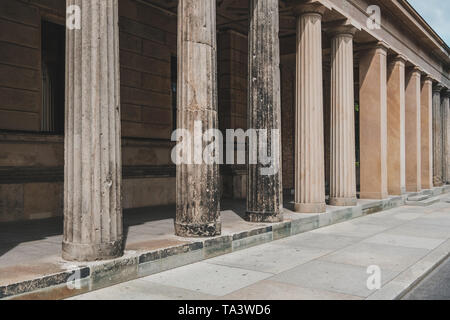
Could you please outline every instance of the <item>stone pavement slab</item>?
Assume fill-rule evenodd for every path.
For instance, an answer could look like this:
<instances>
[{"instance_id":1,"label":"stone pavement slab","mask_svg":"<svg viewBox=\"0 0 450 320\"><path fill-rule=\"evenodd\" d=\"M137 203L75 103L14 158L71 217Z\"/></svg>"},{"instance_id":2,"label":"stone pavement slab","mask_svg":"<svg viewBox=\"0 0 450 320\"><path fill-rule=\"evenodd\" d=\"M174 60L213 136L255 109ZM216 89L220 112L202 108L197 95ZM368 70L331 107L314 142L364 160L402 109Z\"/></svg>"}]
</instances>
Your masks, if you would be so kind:
<instances>
[{"instance_id":1,"label":"stone pavement slab","mask_svg":"<svg viewBox=\"0 0 450 320\"><path fill-rule=\"evenodd\" d=\"M441 226L437 225L423 224L416 223L413 221L395 228L390 229L385 233L396 235L403 235L408 236L429 238L436 239L440 239L444 240L449 238L450 232L450 227Z\"/></svg>"},{"instance_id":2,"label":"stone pavement slab","mask_svg":"<svg viewBox=\"0 0 450 320\"><path fill-rule=\"evenodd\" d=\"M175 287L167 286L138 279L129 282L110 287L97 291L90 292L84 295L71 298L68 300L147 300L209 300L217 297L198 292Z\"/></svg>"},{"instance_id":3,"label":"stone pavement slab","mask_svg":"<svg viewBox=\"0 0 450 320\"><path fill-rule=\"evenodd\" d=\"M309 232L297 236L284 239L280 240L275 243L278 245L282 245L289 246L295 248L301 247L306 248L316 248L334 251L351 245L356 243L360 241L360 238L335 235L331 234L325 234Z\"/></svg>"},{"instance_id":4,"label":"stone pavement slab","mask_svg":"<svg viewBox=\"0 0 450 320\"><path fill-rule=\"evenodd\" d=\"M349 237L353 237L366 238L381 232L389 228L390 227L380 225L360 223L356 224L353 220L348 222L345 222L338 224L322 228L312 231L312 233L323 234L344 236Z\"/></svg>"},{"instance_id":5,"label":"stone pavement slab","mask_svg":"<svg viewBox=\"0 0 450 320\"><path fill-rule=\"evenodd\" d=\"M232 300L361 300L361 297L344 294L325 290L310 288L305 288L291 284L270 280L264 280L257 283L234 292L223 297L223 299Z\"/></svg>"},{"instance_id":6,"label":"stone pavement slab","mask_svg":"<svg viewBox=\"0 0 450 320\"><path fill-rule=\"evenodd\" d=\"M185 266L186 267L171 270L144 278L144 281L181 288L205 294L219 296L223 296L232 292L240 289L272 276L272 274L231 267L211 264L203 262Z\"/></svg>"},{"instance_id":7,"label":"stone pavement slab","mask_svg":"<svg viewBox=\"0 0 450 320\"><path fill-rule=\"evenodd\" d=\"M341 263L336 263L320 260L316 260L282 273L271 278L270 280L296 285L300 287L325 290L364 298L369 296L371 292L367 287L367 280L368 276L366 267L359 266ZM384 284L391 280L397 273L388 270L384 270L382 280Z\"/></svg>"},{"instance_id":8,"label":"stone pavement slab","mask_svg":"<svg viewBox=\"0 0 450 320\"><path fill-rule=\"evenodd\" d=\"M293 268L294 267L318 258L331 252L331 250L327 250L314 248L296 247L282 245L277 242L276 244L270 244L232 253L228 255L221 256L207 261L207 263L215 264L263 272L276 274Z\"/></svg>"},{"instance_id":9,"label":"stone pavement slab","mask_svg":"<svg viewBox=\"0 0 450 320\"><path fill-rule=\"evenodd\" d=\"M419 260L427 254L430 250L423 249L411 248L381 244L361 242L336 252L325 257L320 258L320 260L331 262L351 265L365 267L366 269L370 266L375 265L380 267L383 273L384 270L396 271L400 271L405 269Z\"/></svg>"},{"instance_id":10,"label":"stone pavement slab","mask_svg":"<svg viewBox=\"0 0 450 320\"><path fill-rule=\"evenodd\" d=\"M418 237L398 235L389 234L385 233L381 233L367 239L362 242L366 243L370 243L383 245L396 246L410 248L414 248L432 250L438 247L444 240L430 238Z\"/></svg>"}]
</instances>

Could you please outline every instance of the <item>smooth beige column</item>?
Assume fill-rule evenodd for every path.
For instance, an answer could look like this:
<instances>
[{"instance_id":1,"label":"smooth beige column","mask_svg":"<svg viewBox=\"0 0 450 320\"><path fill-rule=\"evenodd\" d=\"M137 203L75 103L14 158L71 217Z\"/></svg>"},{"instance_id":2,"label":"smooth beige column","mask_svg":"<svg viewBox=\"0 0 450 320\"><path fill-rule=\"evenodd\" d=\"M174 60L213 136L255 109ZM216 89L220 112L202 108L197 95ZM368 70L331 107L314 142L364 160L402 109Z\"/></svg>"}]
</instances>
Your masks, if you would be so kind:
<instances>
[{"instance_id":1,"label":"smooth beige column","mask_svg":"<svg viewBox=\"0 0 450 320\"><path fill-rule=\"evenodd\" d=\"M283 220L282 174L281 163L281 109L280 64L278 0L250 0L249 56L249 85L248 106L249 110L248 129L267 130L268 143L267 148L274 160L271 169L261 163L248 165L247 209L246 220L253 222L277 222ZM273 135L274 131L279 133Z\"/></svg>"},{"instance_id":2,"label":"smooth beige column","mask_svg":"<svg viewBox=\"0 0 450 320\"><path fill-rule=\"evenodd\" d=\"M355 136L354 99L353 36L356 29L350 26L342 26L333 30L333 35L331 49L331 141L330 204L336 206L353 206L357 204L356 191Z\"/></svg>"},{"instance_id":3,"label":"smooth beige column","mask_svg":"<svg viewBox=\"0 0 450 320\"><path fill-rule=\"evenodd\" d=\"M443 135L443 182L446 184L450 183L450 124L450 108L449 104L450 90L446 89L442 95L442 101Z\"/></svg>"},{"instance_id":4,"label":"smooth beige column","mask_svg":"<svg viewBox=\"0 0 450 320\"><path fill-rule=\"evenodd\" d=\"M388 196L387 157L387 48L381 43L379 43L372 48L361 53L360 60L360 158L361 162L360 173L361 199L383 199Z\"/></svg>"},{"instance_id":5,"label":"smooth beige column","mask_svg":"<svg viewBox=\"0 0 450 320\"><path fill-rule=\"evenodd\" d=\"M325 9L318 5L303 5L295 8L295 12L298 16L297 21L297 57L296 106L296 141L295 198L295 211L303 213L321 213L326 211L325 196L324 149L323 110L322 47L321 23L323 14Z\"/></svg>"},{"instance_id":6,"label":"smooth beige column","mask_svg":"<svg viewBox=\"0 0 450 320\"><path fill-rule=\"evenodd\" d=\"M216 2L208 0L180 0L178 10L178 128L190 131L193 152L191 164L185 163L177 165L176 199L177 207L175 226L176 235L188 237L206 237L215 236L221 234L220 212L219 163L210 164L203 161L202 151L212 142L206 142L201 138L200 148L194 141L200 138L195 136L195 124L200 122L203 132L218 128L217 101Z\"/></svg>"},{"instance_id":7,"label":"smooth beige column","mask_svg":"<svg viewBox=\"0 0 450 320\"><path fill-rule=\"evenodd\" d=\"M109 259L120 256L123 252L123 237L121 195L121 133L120 108L118 0L67 0L67 6L76 5L80 6L82 11L82 22L80 30L67 30L66 45L66 98L65 149L64 225L63 258L67 260L85 261Z\"/></svg>"},{"instance_id":8,"label":"smooth beige column","mask_svg":"<svg viewBox=\"0 0 450 320\"><path fill-rule=\"evenodd\" d=\"M432 122L432 79L428 76L426 76L422 84L421 93L421 164L422 168L421 173L421 177L422 189L431 189L433 186L433 153Z\"/></svg>"},{"instance_id":9,"label":"smooth beige column","mask_svg":"<svg viewBox=\"0 0 450 320\"><path fill-rule=\"evenodd\" d=\"M406 114L405 121L406 143L406 188L407 192L417 192L421 190L421 109L421 71L415 67L408 71L406 83Z\"/></svg>"},{"instance_id":10,"label":"smooth beige column","mask_svg":"<svg viewBox=\"0 0 450 320\"><path fill-rule=\"evenodd\" d=\"M443 87L440 85L436 85L433 89L433 183L435 187L443 186L443 153L442 124L441 95L441 91Z\"/></svg>"},{"instance_id":11,"label":"smooth beige column","mask_svg":"<svg viewBox=\"0 0 450 320\"><path fill-rule=\"evenodd\" d=\"M398 54L390 63L388 68L387 85L387 107L388 129L388 135L387 139L388 143L388 150L387 154L388 158L388 193L391 195L403 195L406 191L406 175L405 152L405 68L406 58Z\"/></svg>"}]
</instances>

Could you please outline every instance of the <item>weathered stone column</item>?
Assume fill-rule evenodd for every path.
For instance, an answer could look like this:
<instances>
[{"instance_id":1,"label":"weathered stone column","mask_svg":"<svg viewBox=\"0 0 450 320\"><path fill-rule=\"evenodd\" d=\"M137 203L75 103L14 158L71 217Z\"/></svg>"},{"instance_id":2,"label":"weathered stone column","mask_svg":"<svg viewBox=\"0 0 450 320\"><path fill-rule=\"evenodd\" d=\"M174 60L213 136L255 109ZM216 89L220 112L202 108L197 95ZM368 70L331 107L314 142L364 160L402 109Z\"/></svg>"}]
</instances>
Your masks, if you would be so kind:
<instances>
[{"instance_id":1,"label":"weathered stone column","mask_svg":"<svg viewBox=\"0 0 450 320\"><path fill-rule=\"evenodd\" d=\"M355 135L354 104L353 36L357 29L351 26L341 26L332 31L331 60L331 165L330 204L334 206L353 206L357 204L356 193Z\"/></svg>"},{"instance_id":2,"label":"weathered stone column","mask_svg":"<svg viewBox=\"0 0 450 320\"><path fill-rule=\"evenodd\" d=\"M421 72L416 66L408 72L406 90L406 115L405 119L406 144L406 188L407 192L417 192L421 190L421 109Z\"/></svg>"},{"instance_id":3,"label":"weathered stone column","mask_svg":"<svg viewBox=\"0 0 450 320\"><path fill-rule=\"evenodd\" d=\"M205 131L218 128L217 101L216 18L216 2L208 0L180 0L178 8L178 121L178 128L190 132L193 152L191 162L177 165L176 201L177 205L175 227L176 235L188 237L206 237L215 236L221 234L220 211L219 170L219 163L208 164L204 161L202 151L212 142L205 142L203 137L195 137L195 124L201 124L201 131ZM199 138L201 142L199 147L195 142Z\"/></svg>"},{"instance_id":4,"label":"weathered stone column","mask_svg":"<svg viewBox=\"0 0 450 320\"><path fill-rule=\"evenodd\" d=\"M438 84L433 89L433 183L435 187L443 186L443 156L442 125L441 94L442 86Z\"/></svg>"},{"instance_id":5,"label":"weathered stone column","mask_svg":"<svg viewBox=\"0 0 450 320\"><path fill-rule=\"evenodd\" d=\"M443 91L442 100L443 136L443 183L445 184L450 183L450 124L450 108L449 104L450 94L450 90L447 89Z\"/></svg>"},{"instance_id":6,"label":"weathered stone column","mask_svg":"<svg viewBox=\"0 0 450 320\"><path fill-rule=\"evenodd\" d=\"M406 191L405 138L405 68L406 58L398 54L389 65L388 69L387 96L388 138L388 193L391 195L403 195Z\"/></svg>"},{"instance_id":7,"label":"weathered stone column","mask_svg":"<svg viewBox=\"0 0 450 320\"><path fill-rule=\"evenodd\" d=\"M295 134L296 144L295 195L295 211L303 213L321 213L326 211L325 196L324 152L323 105L322 54L322 43L321 26L322 18L325 8L317 4L300 5L294 9L297 16L297 60L296 107L296 130Z\"/></svg>"},{"instance_id":8,"label":"weathered stone column","mask_svg":"<svg viewBox=\"0 0 450 320\"><path fill-rule=\"evenodd\" d=\"M360 171L361 199L383 199L388 196L387 169L387 57L387 48L383 43L379 43L371 48L362 52L360 58L360 160L361 164Z\"/></svg>"},{"instance_id":9,"label":"weathered stone column","mask_svg":"<svg viewBox=\"0 0 450 320\"><path fill-rule=\"evenodd\" d=\"M74 5L80 6L82 11L82 22L80 30L68 30L66 40L66 91L65 156L64 234L62 255L65 260L86 261L108 259L120 256L123 252L123 236L121 198L121 133L120 110L118 0L67 0L67 6Z\"/></svg>"},{"instance_id":10,"label":"weathered stone column","mask_svg":"<svg viewBox=\"0 0 450 320\"><path fill-rule=\"evenodd\" d=\"M429 76L425 76L421 90L421 152L422 178L421 176L422 189L431 189L433 186L433 154L432 121L432 80Z\"/></svg>"},{"instance_id":11,"label":"weathered stone column","mask_svg":"<svg viewBox=\"0 0 450 320\"><path fill-rule=\"evenodd\" d=\"M278 0L250 0L249 58L248 129L267 130L267 152L274 159L270 165L263 165L260 160L257 164L248 164L247 209L247 220L254 222L275 222L282 221L283 202L282 193L281 146L281 107L280 74L279 27ZM273 169L265 171L271 164ZM260 139L259 143L266 143ZM252 148L258 148L254 144Z\"/></svg>"}]
</instances>

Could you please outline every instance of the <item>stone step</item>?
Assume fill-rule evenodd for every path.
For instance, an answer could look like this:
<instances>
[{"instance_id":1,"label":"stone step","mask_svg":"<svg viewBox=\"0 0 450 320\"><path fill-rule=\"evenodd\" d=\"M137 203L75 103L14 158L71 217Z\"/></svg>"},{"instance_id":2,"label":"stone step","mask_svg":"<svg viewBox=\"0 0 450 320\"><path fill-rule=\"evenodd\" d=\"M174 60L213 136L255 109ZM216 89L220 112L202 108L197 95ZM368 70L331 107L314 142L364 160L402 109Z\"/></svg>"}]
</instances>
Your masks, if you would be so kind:
<instances>
[{"instance_id":1,"label":"stone step","mask_svg":"<svg viewBox=\"0 0 450 320\"><path fill-rule=\"evenodd\" d=\"M434 198L428 198L424 200L418 201L413 201L407 200L405 204L407 206L418 206L423 207L430 206L436 203L440 202L440 199L436 197L432 197Z\"/></svg>"},{"instance_id":2,"label":"stone step","mask_svg":"<svg viewBox=\"0 0 450 320\"><path fill-rule=\"evenodd\" d=\"M416 195L412 196L409 196L407 199L407 200L412 202L415 201L422 201L430 198L430 196L428 195Z\"/></svg>"},{"instance_id":3,"label":"stone step","mask_svg":"<svg viewBox=\"0 0 450 320\"><path fill-rule=\"evenodd\" d=\"M433 195L433 190L423 190L422 193L424 195L434 196Z\"/></svg>"}]
</instances>

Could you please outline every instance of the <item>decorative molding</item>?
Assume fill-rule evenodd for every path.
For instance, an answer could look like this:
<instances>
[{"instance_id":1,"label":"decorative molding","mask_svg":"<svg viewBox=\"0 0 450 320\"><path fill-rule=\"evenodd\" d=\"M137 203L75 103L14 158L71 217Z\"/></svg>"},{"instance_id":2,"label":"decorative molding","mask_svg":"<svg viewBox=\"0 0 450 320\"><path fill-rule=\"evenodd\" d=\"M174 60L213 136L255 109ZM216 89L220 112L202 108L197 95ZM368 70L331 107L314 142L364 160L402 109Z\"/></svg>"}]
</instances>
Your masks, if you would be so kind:
<instances>
[{"instance_id":1,"label":"decorative molding","mask_svg":"<svg viewBox=\"0 0 450 320\"><path fill-rule=\"evenodd\" d=\"M64 167L17 167L0 167L0 184L12 184L35 183L39 183L64 182ZM164 177L176 177L176 165L150 165L148 166L123 166L122 171L123 179L161 178Z\"/></svg>"}]
</instances>

